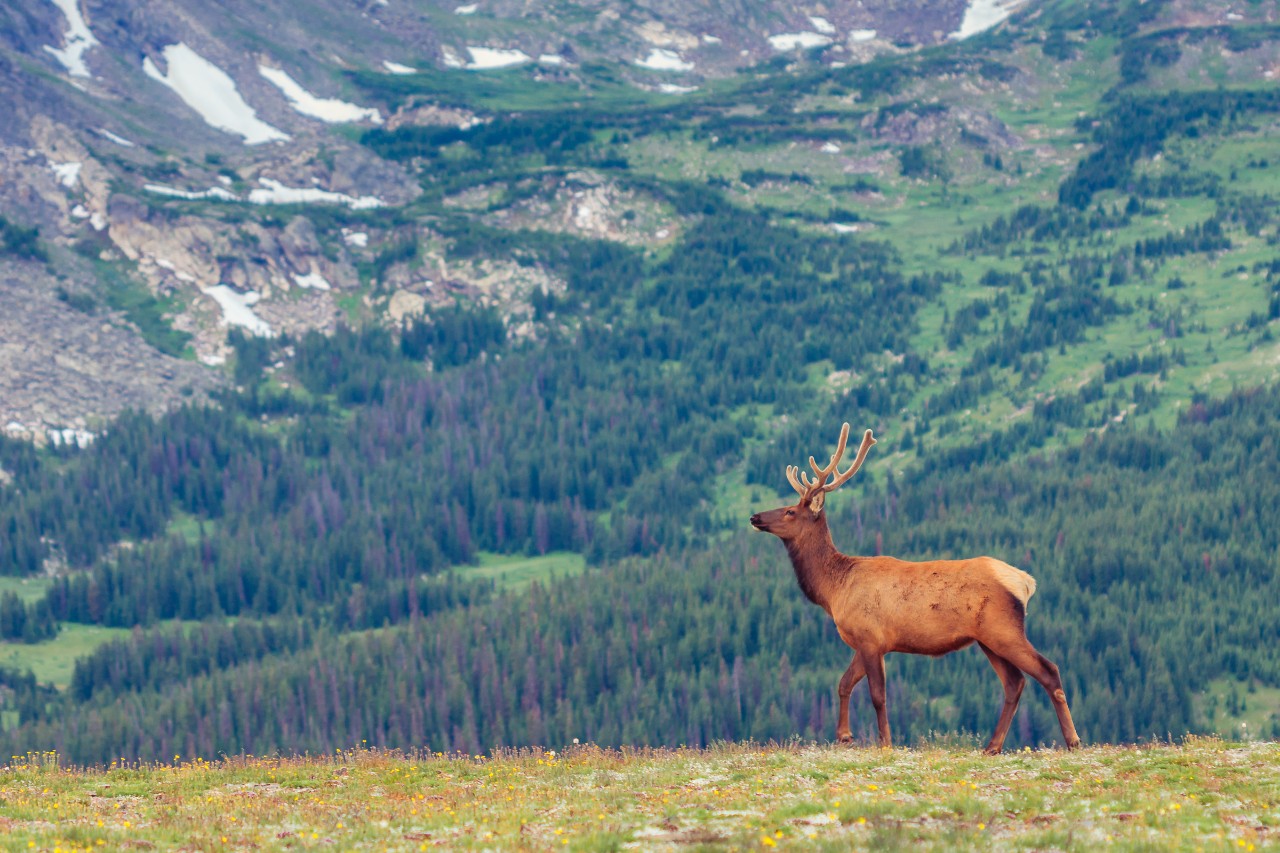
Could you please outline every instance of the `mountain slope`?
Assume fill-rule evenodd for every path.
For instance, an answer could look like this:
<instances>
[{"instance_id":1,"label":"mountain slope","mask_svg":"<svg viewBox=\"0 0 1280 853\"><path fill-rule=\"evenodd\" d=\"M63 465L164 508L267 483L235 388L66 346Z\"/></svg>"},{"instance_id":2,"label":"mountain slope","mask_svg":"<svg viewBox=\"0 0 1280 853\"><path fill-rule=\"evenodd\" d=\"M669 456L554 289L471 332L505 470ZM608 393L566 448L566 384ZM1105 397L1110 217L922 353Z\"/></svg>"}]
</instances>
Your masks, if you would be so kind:
<instances>
[{"instance_id":1,"label":"mountain slope","mask_svg":"<svg viewBox=\"0 0 1280 853\"><path fill-rule=\"evenodd\" d=\"M412 176L352 143L346 123L456 125L478 120L470 104L454 110L445 91L407 100L395 93L401 80L467 90L467 78L502 73L538 85L589 96L598 87L626 98L694 88L768 57L795 55L789 44L821 43L830 62L935 43L963 26L963 5L953 0L851 8L834 13L789 3L626 5L366 3L315 0L301 4L152 4L24 0L0 12L0 107L9 118L0 129L0 216L22 228L39 228L52 278L32 269L4 267L10 278L67 294L79 309L126 311L113 332L175 356L185 353L215 367L227 357L227 324L276 333L328 329L354 312L399 317L433 299L425 279L398 271L395 305L379 300L369 312L369 287L385 284L386 260L407 242L432 241L417 209L401 207L417 196ZM184 389L202 390L217 381L218 371L193 371L159 360L154 368L132 363L150 391L103 395L86 372L59 368L38 388L74 387L85 403L36 406L19 389L21 368L4 365L4 422L18 425L11 432L43 438L50 429L94 427L127 404L162 409ZM518 280L516 271L452 266L438 248L429 253L437 277L487 287L476 279ZM496 296L504 301L556 283L537 278ZM43 335L20 336L38 359L53 361ZM390 217L346 216L345 206L396 208ZM217 204L178 204L173 199L209 199ZM80 328L102 325L92 316Z\"/></svg>"},{"instance_id":2,"label":"mountain slope","mask_svg":"<svg viewBox=\"0 0 1280 853\"><path fill-rule=\"evenodd\" d=\"M88 451L33 452L25 443L1 443L6 573L35 578L49 589L40 601L8 603L6 636L34 638L55 623L149 628L137 641L85 661L62 695L6 674L13 744L56 744L83 761L117 752L330 748L360 739L472 747L581 732L604 743L703 743L721 737L827 736L833 686L847 653L795 589L772 541L739 542L748 514L781 499L784 467L823 451L843 420L875 429L880 442L856 492L832 500L851 551L954 558L992 552L1038 575L1032 639L1062 667L1088 739L1128 740L1274 721L1255 711L1277 685L1268 591L1276 580L1269 483L1277 354L1276 187L1268 146L1279 117L1268 77L1279 44L1267 7L1041 4L979 39L841 66L828 49L671 94L584 59L569 78L528 67L477 74L459 68L384 75L372 67L339 78L349 104L381 106L383 122L327 134L313 159L300 149L303 126L262 110L292 141L243 144L195 157L141 151L127 181L97 183L89 160L44 165L43 180L55 185L81 161L84 234L68 245L20 224L6 230L7 258L51 282L70 269L62 305L192 357L228 357L234 390L160 418L115 420ZM976 655L895 662L895 730L909 740L934 730L984 731L996 683ZM510 596L471 575L476 562L584 556L592 568L580 578ZM246 633L203 655L181 641L192 619L313 639L283 646ZM1030 696L1015 735L1025 745L1053 737L1046 707ZM148 709L190 722L142 735L126 721ZM94 198L106 198L111 221L93 232ZM110 279L124 308L95 294ZM215 309L242 322L228 337Z\"/></svg>"}]
</instances>

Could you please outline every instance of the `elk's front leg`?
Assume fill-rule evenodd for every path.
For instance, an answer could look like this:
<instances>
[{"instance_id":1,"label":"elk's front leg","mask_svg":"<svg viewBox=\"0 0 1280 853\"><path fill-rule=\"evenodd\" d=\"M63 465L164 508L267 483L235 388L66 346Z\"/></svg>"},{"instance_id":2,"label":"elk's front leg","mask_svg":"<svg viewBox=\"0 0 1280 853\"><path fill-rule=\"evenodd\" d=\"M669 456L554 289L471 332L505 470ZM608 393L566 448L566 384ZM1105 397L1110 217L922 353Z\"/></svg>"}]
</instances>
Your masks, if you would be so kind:
<instances>
[{"instance_id":1,"label":"elk's front leg","mask_svg":"<svg viewBox=\"0 0 1280 853\"><path fill-rule=\"evenodd\" d=\"M853 660L839 682L839 709L837 729L837 738L840 743L847 744L853 741L849 720L849 706L851 694L855 687L866 674L861 657L855 653Z\"/></svg>"}]
</instances>

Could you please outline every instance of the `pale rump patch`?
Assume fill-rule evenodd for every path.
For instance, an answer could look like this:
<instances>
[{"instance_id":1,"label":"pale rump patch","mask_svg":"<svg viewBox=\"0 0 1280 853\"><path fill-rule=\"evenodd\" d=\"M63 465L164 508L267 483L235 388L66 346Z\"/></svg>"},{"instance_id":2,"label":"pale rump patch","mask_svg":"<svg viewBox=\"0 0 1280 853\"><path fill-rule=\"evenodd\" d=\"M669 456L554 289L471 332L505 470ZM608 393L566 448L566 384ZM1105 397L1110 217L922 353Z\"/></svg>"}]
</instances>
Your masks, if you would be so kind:
<instances>
[{"instance_id":1,"label":"pale rump patch","mask_svg":"<svg viewBox=\"0 0 1280 853\"><path fill-rule=\"evenodd\" d=\"M998 560L988 558L988 565L999 583L1003 586L1021 602L1025 608L1036 589L1036 583L1033 577L1027 573Z\"/></svg>"}]
</instances>

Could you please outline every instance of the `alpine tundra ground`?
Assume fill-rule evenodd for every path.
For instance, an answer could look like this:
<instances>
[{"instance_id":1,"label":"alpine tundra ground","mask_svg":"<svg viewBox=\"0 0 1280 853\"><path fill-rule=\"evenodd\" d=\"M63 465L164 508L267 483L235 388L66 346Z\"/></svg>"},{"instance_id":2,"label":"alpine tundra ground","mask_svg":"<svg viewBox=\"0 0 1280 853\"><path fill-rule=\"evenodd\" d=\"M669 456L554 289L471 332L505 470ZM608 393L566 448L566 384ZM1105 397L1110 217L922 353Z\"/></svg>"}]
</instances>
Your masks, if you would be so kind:
<instances>
[{"instance_id":1,"label":"alpine tundra ground","mask_svg":"<svg viewBox=\"0 0 1280 853\"><path fill-rule=\"evenodd\" d=\"M608 750L578 745L564 751L524 750L484 755L406 754L360 749L318 758L238 757L212 762L175 758L172 765L63 769L52 754L13 758L0 777L0 827L7 849L81 850L94 848L212 850L281 849L408 850L429 849L644 850L785 848L831 850L865 849L1264 850L1280 841L1280 744L1193 739L1179 746L1091 747L1077 752L1027 751L987 759L966 744L882 749L805 745L725 745L706 750Z\"/></svg>"}]
</instances>

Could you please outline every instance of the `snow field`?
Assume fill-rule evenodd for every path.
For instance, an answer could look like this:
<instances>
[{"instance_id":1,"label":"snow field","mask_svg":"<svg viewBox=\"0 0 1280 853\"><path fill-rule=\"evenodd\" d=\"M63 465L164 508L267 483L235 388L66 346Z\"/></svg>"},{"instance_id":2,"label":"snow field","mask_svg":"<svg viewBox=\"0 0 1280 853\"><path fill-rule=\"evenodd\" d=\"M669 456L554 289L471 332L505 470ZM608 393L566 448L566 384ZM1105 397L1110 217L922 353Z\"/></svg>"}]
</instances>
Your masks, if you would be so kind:
<instances>
[{"instance_id":1,"label":"snow field","mask_svg":"<svg viewBox=\"0 0 1280 853\"><path fill-rule=\"evenodd\" d=\"M85 51L99 43L93 35L79 9L78 0L50 0L63 14L67 22L67 28L63 35L64 47L60 48L44 45L44 50L53 55L66 69L71 76L90 78L91 76L84 58Z\"/></svg>"},{"instance_id":2,"label":"snow field","mask_svg":"<svg viewBox=\"0 0 1280 853\"><path fill-rule=\"evenodd\" d=\"M653 48L646 58L635 61L636 65L654 70L677 71L692 71L695 67L695 63L684 60L677 52L662 48Z\"/></svg>"},{"instance_id":3,"label":"snow field","mask_svg":"<svg viewBox=\"0 0 1280 853\"><path fill-rule=\"evenodd\" d=\"M241 96L234 81L227 73L180 41L164 48L163 56L167 66L167 74L162 72L149 56L143 60L143 70L148 76L172 90L210 126L243 137L246 144L252 145L277 140L288 140L289 136L259 119L255 111Z\"/></svg>"},{"instance_id":4,"label":"snow field","mask_svg":"<svg viewBox=\"0 0 1280 853\"><path fill-rule=\"evenodd\" d=\"M346 194L315 188L289 187L278 181L268 178L259 178L260 188L251 189L247 197L242 198L221 187L215 187L202 191L189 191L158 184L145 184L144 189L155 194L191 200L207 199L265 205L270 204L340 204L355 209L370 209L384 206L384 201L374 196L354 197Z\"/></svg>"},{"instance_id":5,"label":"snow field","mask_svg":"<svg viewBox=\"0 0 1280 853\"><path fill-rule=\"evenodd\" d=\"M104 128L98 128L97 131L100 135L118 145L129 148L135 147L135 143L112 132Z\"/></svg>"},{"instance_id":6,"label":"snow field","mask_svg":"<svg viewBox=\"0 0 1280 853\"><path fill-rule=\"evenodd\" d=\"M469 70L483 70L510 67L533 61L529 55L518 49L500 49L468 45L467 50L472 58L472 62L464 66Z\"/></svg>"},{"instance_id":7,"label":"snow field","mask_svg":"<svg viewBox=\"0 0 1280 853\"><path fill-rule=\"evenodd\" d=\"M242 294L225 285L219 284L202 292L218 303L223 313L222 324L241 327L255 335L263 337L272 337L273 333L268 323L256 315L249 306L256 303L260 297L254 292Z\"/></svg>"},{"instance_id":8,"label":"snow field","mask_svg":"<svg viewBox=\"0 0 1280 853\"><path fill-rule=\"evenodd\" d=\"M50 167L63 187L70 189L76 185L83 163L71 161L73 162L57 163L50 162Z\"/></svg>"},{"instance_id":9,"label":"snow field","mask_svg":"<svg viewBox=\"0 0 1280 853\"><path fill-rule=\"evenodd\" d=\"M958 40L965 39L991 28L1006 19L1022 4L1023 0L972 0L966 10L959 30L950 34L950 38Z\"/></svg>"},{"instance_id":10,"label":"snow field","mask_svg":"<svg viewBox=\"0 0 1280 853\"><path fill-rule=\"evenodd\" d=\"M309 289L325 290L326 291L331 289L331 285L323 276L318 273L313 271L305 275L294 275L294 281L298 286Z\"/></svg>"},{"instance_id":11,"label":"snow field","mask_svg":"<svg viewBox=\"0 0 1280 853\"><path fill-rule=\"evenodd\" d=\"M330 123L343 123L367 120L379 125L383 120L377 109L361 107L338 99L321 98L314 95L299 84L285 71L259 64L258 68L261 75L279 89L298 113Z\"/></svg>"},{"instance_id":12,"label":"snow field","mask_svg":"<svg viewBox=\"0 0 1280 853\"><path fill-rule=\"evenodd\" d=\"M786 33L774 35L767 38L771 46L778 51L785 51L826 46L831 44L832 40L829 36L814 32L802 32L798 33Z\"/></svg>"}]
</instances>

